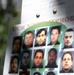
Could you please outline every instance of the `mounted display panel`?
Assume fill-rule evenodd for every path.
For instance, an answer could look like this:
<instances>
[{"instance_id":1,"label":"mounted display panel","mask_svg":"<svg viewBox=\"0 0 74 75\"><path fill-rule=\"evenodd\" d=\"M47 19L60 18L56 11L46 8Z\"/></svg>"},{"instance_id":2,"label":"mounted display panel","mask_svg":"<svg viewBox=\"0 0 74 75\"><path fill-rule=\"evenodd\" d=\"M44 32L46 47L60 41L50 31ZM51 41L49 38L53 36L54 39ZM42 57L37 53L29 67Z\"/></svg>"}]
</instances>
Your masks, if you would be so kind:
<instances>
[{"instance_id":1,"label":"mounted display panel","mask_svg":"<svg viewBox=\"0 0 74 75\"><path fill-rule=\"evenodd\" d=\"M16 25L12 28L12 32L10 35L8 42L5 61L4 70L4 74L2 75L52 75L66 75L70 74L73 75L74 73L74 9L72 9L74 5L74 1L71 2L71 0L36 0L23 0L22 3L22 9L21 20L21 24Z\"/></svg>"}]
</instances>

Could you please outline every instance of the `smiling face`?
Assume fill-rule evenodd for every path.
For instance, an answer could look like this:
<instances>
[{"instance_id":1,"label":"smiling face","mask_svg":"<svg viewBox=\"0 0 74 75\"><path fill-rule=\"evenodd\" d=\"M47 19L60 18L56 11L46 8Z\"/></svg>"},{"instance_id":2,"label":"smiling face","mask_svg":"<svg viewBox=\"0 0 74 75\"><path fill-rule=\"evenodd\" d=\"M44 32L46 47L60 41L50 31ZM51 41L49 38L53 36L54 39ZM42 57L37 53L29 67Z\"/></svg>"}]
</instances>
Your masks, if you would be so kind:
<instances>
[{"instance_id":1,"label":"smiling face","mask_svg":"<svg viewBox=\"0 0 74 75\"><path fill-rule=\"evenodd\" d=\"M65 32L64 39L64 43L66 47L68 47L72 46L73 40L73 32L72 31L70 32Z\"/></svg>"},{"instance_id":2,"label":"smiling face","mask_svg":"<svg viewBox=\"0 0 74 75\"><path fill-rule=\"evenodd\" d=\"M51 43L54 44L58 41L59 35L60 35L58 29L53 29L50 36Z\"/></svg>"},{"instance_id":3,"label":"smiling face","mask_svg":"<svg viewBox=\"0 0 74 75\"><path fill-rule=\"evenodd\" d=\"M37 52L34 58L34 63L36 66L40 66L43 60L43 54L41 52Z\"/></svg>"},{"instance_id":4,"label":"smiling face","mask_svg":"<svg viewBox=\"0 0 74 75\"><path fill-rule=\"evenodd\" d=\"M73 62L71 58L71 55L68 53L64 55L62 61L62 68L65 69L70 69L72 66Z\"/></svg>"},{"instance_id":5,"label":"smiling face","mask_svg":"<svg viewBox=\"0 0 74 75\"><path fill-rule=\"evenodd\" d=\"M40 45L42 45L44 42L46 38L45 31L44 30L39 34L38 35L36 38L37 43Z\"/></svg>"}]
</instances>

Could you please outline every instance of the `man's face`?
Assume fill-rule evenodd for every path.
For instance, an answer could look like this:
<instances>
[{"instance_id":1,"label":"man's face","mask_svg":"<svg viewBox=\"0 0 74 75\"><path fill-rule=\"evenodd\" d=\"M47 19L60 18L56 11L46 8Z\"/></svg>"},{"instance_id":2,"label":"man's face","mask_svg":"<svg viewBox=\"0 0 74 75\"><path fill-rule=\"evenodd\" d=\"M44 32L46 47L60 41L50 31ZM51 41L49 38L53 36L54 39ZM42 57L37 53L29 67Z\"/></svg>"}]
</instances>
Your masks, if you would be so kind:
<instances>
[{"instance_id":1,"label":"man's face","mask_svg":"<svg viewBox=\"0 0 74 75\"><path fill-rule=\"evenodd\" d=\"M40 45L42 45L44 42L46 38L45 31L43 31L39 34L38 35L36 38L37 43Z\"/></svg>"},{"instance_id":2,"label":"man's face","mask_svg":"<svg viewBox=\"0 0 74 75\"><path fill-rule=\"evenodd\" d=\"M34 58L34 63L36 66L40 66L43 60L42 55L42 53L41 52L37 52L35 57Z\"/></svg>"},{"instance_id":3,"label":"man's face","mask_svg":"<svg viewBox=\"0 0 74 75\"><path fill-rule=\"evenodd\" d=\"M58 40L60 33L59 35L58 29L53 29L50 36L50 39L53 44L55 44Z\"/></svg>"},{"instance_id":4,"label":"man's face","mask_svg":"<svg viewBox=\"0 0 74 75\"><path fill-rule=\"evenodd\" d=\"M62 62L62 68L65 69L70 69L71 68L73 63L72 62L71 55L67 53L67 54L64 55Z\"/></svg>"},{"instance_id":5,"label":"man's face","mask_svg":"<svg viewBox=\"0 0 74 75\"><path fill-rule=\"evenodd\" d=\"M64 42L65 46L70 47L72 45L73 41L73 32L72 31L70 32L65 32L64 38Z\"/></svg>"},{"instance_id":6,"label":"man's face","mask_svg":"<svg viewBox=\"0 0 74 75\"><path fill-rule=\"evenodd\" d=\"M30 57L29 53L24 53L23 55L22 62L24 66L25 64L25 66L29 63Z\"/></svg>"},{"instance_id":7,"label":"man's face","mask_svg":"<svg viewBox=\"0 0 74 75\"><path fill-rule=\"evenodd\" d=\"M18 60L15 58L14 58L11 64L11 71L12 69L15 73L17 71L18 65Z\"/></svg>"},{"instance_id":8,"label":"man's face","mask_svg":"<svg viewBox=\"0 0 74 75\"><path fill-rule=\"evenodd\" d=\"M18 52L18 51L20 48L20 40L18 39L16 40L15 41L13 47L14 52Z\"/></svg>"},{"instance_id":9,"label":"man's face","mask_svg":"<svg viewBox=\"0 0 74 75\"><path fill-rule=\"evenodd\" d=\"M55 53L55 51L50 51L49 55L48 56L48 61L51 65L52 64L56 61L56 57L57 57Z\"/></svg>"},{"instance_id":10,"label":"man's face","mask_svg":"<svg viewBox=\"0 0 74 75\"><path fill-rule=\"evenodd\" d=\"M34 38L32 33L28 33L30 34L26 34L24 41L25 45L32 45L33 41Z\"/></svg>"}]
</instances>

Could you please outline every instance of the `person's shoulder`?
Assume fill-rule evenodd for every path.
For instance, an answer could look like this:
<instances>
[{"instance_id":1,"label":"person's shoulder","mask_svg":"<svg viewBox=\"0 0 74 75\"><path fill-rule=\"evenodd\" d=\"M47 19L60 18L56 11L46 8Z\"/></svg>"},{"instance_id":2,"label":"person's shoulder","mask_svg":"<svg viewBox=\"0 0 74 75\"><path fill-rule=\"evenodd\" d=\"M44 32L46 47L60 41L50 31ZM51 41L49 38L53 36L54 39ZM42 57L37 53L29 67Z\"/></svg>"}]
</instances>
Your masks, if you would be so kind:
<instances>
[{"instance_id":1,"label":"person's shoulder","mask_svg":"<svg viewBox=\"0 0 74 75\"><path fill-rule=\"evenodd\" d=\"M59 40L58 42L57 40L56 44L60 44Z\"/></svg>"},{"instance_id":2,"label":"person's shoulder","mask_svg":"<svg viewBox=\"0 0 74 75\"><path fill-rule=\"evenodd\" d=\"M40 46L37 44L35 44L35 47Z\"/></svg>"},{"instance_id":3,"label":"person's shoulder","mask_svg":"<svg viewBox=\"0 0 74 75\"><path fill-rule=\"evenodd\" d=\"M60 73L64 73L63 69L62 71L61 69Z\"/></svg>"},{"instance_id":4,"label":"person's shoulder","mask_svg":"<svg viewBox=\"0 0 74 75\"><path fill-rule=\"evenodd\" d=\"M51 42L47 45L52 45Z\"/></svg>"}]
</instances>

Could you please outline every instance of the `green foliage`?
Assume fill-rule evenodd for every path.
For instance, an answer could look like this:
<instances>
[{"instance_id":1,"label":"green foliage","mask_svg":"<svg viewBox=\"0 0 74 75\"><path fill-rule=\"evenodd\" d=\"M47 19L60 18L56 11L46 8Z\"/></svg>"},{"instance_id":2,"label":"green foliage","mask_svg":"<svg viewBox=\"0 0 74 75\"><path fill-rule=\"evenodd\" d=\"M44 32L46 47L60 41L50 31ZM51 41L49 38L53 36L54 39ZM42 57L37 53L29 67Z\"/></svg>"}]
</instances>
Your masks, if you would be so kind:
<instances>
[{"instance_id":1,"label":"green foliage","mask_svg":"<svg viewBox=\"0 0 74 75\"><path fill-rule=\"evenodd\" d=\"M11 32L11 30L12 26L20 23L20 19L21 11L17 11L16 12L15 5L13 2L13 0L7 0L7 8L5 9L2 8L1 1L0 2L0 75L2 75L3 68L5 55L6 50L7 46L6 48L8 40L9 39L9 35ZM18 9L20 10L20 8ZM21 6L20 5L20 7L21 7Z\"/></svg>"}]
</instances>

